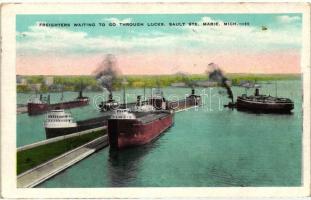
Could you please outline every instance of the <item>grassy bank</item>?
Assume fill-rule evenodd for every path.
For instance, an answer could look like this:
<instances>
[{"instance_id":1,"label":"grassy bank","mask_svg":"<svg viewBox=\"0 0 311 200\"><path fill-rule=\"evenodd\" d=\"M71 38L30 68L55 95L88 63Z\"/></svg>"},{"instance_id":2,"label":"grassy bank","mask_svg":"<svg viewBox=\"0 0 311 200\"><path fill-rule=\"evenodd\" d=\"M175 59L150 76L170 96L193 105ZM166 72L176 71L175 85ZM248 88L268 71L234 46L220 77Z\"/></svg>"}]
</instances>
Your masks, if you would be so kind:
<instances>
[{"instance_id":1,"label":"grassy bank","mask_svg":"<svg viewBox=\"0 0 311 200\"><path fill-rule=\"evenodd\" d=\"M268 81L287 80L297 80L301 78L301 75L299 74L228 74L227 76L232 82L232 84L238 84L242 81L254 81L252 82L261 81Z\"/></svg>"},{"instance_id":2,"label":"grassy bank","mask_svg":"<svg viewBox=\"0 0 311 200\"><path fill-rule=\"evenodd\" d=\"M43 163L64 153L78 147L99 137L104 135L105 134L105 130L100 130L102 131L98 131L83 135L65 139L65 140L55 142L25 150L23 151L17 152L17 174L19 174L37 166Z\"/></svg>"},{"instance_id":3,"label":"grassy bank","mask_svg":"<svg viewBox=\"0 0 311 200\"><path fill-rule=\"evenodd\" d=\"M102 89L93 76L53 76L54 81L53 85L48 87L44 83L44 76L26 76L24 77L27 81L27 85L17 85L17 92L28 92L32 91L30 84L42 84L39 92L43 92L54 91L52 90L58 91L56 86L62 85L64 87L64 91L79 91L82 82L86 90L95 91L101 91ZM119 77L113 84L115 90L119 90L122 86L121 82L122 82L124 78L128 81L127 87L132 88L141 88L145 86L147 88L160 86L161 87L165 87L169 86L173 83L190 81L191 82L208 80L208 76L205 74L196 74L185 76L174 74L176 75L128 75ZM227 74L226 76L231 80L233 84L239 84L240 81L248 80L249 81L264 81L285 80L289 80L298 79L302 76L298 74Z\"/></svg>"}]
</instances>

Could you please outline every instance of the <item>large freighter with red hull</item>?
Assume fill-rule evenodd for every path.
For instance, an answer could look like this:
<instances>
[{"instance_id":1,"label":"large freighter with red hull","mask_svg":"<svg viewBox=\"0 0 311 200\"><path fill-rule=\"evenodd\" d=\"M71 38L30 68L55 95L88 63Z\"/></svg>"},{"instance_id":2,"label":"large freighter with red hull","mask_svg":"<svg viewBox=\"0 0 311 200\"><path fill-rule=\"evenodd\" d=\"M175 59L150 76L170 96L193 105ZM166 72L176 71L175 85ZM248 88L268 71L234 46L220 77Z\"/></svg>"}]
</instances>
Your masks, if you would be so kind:
<instances>
[{"instance_id":1,"label":"large freighter with red hull","mask_svg":"<svg viewBox=\"0 0 311 200\"><path fill-rule=\"evenodd\" d=\"M145 112L131 112L127 109L117 109L112 117L108 121L108 131L109 143L111 148L120 149L128 147L143 145L148 143L156 138L173 125L173 114L171 111L163 110L157 110Z\"/></svg>"},{"instance_id":2,"label":"large freighter with red hull","mask_svg":"<svg viewBox=\"0 0 311 200\"><path fill-rule=\"evenodd\" d=\"M192 94L178 101L166 101L161 91L157 90L148 100L142 100L141 96L137 96L137 102L122 104L117 103L118 107L126 107L129 109L115 111L115 105L111 95L110 99L112 100L105 102L108 104L101 107L106 109L101 116L85 120L74 122L70 114L65 112L63 109L59 110L53 110L48 113L44 124L47 138L55 137L68 134L82 131L94 128L106 126L110 117L110 141L118 148L119 143L121 148L128 146L133 146L147 143L165 131L169 127L172 125L172 113L177 111L184 110L191 107L200 106L202 102L200 96L195 94L194 90L192 90ZM131 139L131 133L136 133L135 139ZM121 130L120 134L117 133Z\"/></svg>"},{"instance_id":3,"label":"large freighter with red hull","mask_svg":"<svg viewBox=\"0 0 311 200\"><path fill-rule=\"evenodd\" d=\"M175 111L182 110L192 107L199 106L202 104L200 95L195 95L194 89L192 90L192 94L186 97L185 99L173 102L166 101L166 100L163 96L162 92L158 89L154 95L153 93L151 97L148 101L147 100L148 104L142 105L140 96L138 96L136 105L132 112L128 109L119 109L115 111L115 112L108 121L108 134L110 147L116 149L120 149L134 146L138 146L143 145L148 143L156 138L172 126L174 113Z\"/></svg>"},{"instance_id":4,"label":"large freighter with red hull","mask_svg":"<svg viewBox=\"0 0 311 200\"><path fill-rule=\"evenodd\" d=\"M82 89L79 93L79 96L75 99L71 101L64 102L52 104L50 104L50 98L49 94L46 100L43 100L42 95L40 95L40 98L35 98L30 100L27 105L28 113L30 115L34 115L46 113L47 111L59 109L68 109L78 107L85 106L89 104L89 98L82 95Z\"/></svg>"}]
</instances>

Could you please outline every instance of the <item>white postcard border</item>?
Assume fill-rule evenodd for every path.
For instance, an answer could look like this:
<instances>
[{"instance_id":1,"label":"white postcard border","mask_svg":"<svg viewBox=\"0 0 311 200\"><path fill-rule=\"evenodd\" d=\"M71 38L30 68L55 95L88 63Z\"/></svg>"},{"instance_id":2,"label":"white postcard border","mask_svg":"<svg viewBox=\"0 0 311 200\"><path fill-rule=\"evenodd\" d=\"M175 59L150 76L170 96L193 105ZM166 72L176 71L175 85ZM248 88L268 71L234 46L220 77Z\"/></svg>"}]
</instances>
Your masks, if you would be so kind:
<instances>
[{"instance_id":1,"label":"white postcard border","mask_svg":"<svg viewBox=\"0 0 311 200\"><path fill-rule=\"evenodd\" d=\"M260 196L263 197L306 196L310 195L310 10L308 5L304 3L196 3L101 3L91 4L83 3L77 4L63 3L61 4L10 4L2 6L1 21L2 50L1 73L1 186L3 196L9 198L119 198L170 197L244 197ZM38 188L24 189L16 188L16 66L15 68L16 49L15 18L16 14L100 14L112 14L167 13L288 13L291 12L303 13L303 47L301 59L301 67L303 74L303 143L302 147L303 149L303 185L299 187L192 187L148 188L92 188L48 189Z\"/></svg>"}]
</instances>

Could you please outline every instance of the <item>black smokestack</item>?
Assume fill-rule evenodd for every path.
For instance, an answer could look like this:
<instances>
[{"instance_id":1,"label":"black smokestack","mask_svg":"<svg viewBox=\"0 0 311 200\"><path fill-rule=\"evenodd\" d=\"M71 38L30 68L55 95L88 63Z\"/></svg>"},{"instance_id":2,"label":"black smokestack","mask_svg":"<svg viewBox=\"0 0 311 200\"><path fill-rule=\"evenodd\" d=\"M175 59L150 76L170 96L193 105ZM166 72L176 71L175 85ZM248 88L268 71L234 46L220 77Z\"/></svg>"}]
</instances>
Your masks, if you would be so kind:
<instances>
[{"instance_id":1,"label":"black smokestack","mask_svg":"<svg viewBox=\"0 0 311 200\"><path fill-rule=\"evenodd\" d=\"M106 55L102 62L101 62L99 66L95 71L95 76L99 84L101 84L102 87L107 89L109 93L109 96L112 97L113 86L116 81L119 74L119 71L117 67L117 61L115 56L111 54L107 54L109 55Z\"/></svg>"},{"instance_id":2,"label":"black smokestack","mask_svg":"<svg viewBox=\"0 0 311 200\"><path fill-rule=\"evenodd\" d=\"M233 98L233 94L231 88L229 84L229 82L228 78L225 77L221 69L215 63L211 63L207 66L211 69L207 71L209 78L209 79L217 82L221 84L222 87L226 88L227 93L229 98L231 99L232 103L234 102Z\"/></svg>"}]
</instances>

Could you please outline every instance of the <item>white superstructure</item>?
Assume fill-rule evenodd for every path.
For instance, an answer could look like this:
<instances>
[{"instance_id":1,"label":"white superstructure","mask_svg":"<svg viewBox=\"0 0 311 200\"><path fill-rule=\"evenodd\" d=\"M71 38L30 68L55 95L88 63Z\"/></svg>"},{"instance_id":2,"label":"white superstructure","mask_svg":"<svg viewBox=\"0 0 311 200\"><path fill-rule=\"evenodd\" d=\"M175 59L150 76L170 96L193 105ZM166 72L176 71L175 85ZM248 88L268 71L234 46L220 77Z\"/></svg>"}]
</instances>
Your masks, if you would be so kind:
<instances>
[{"instance_id":1,"label":"white superstructure","mask_svg":"<svg viewBox=\"0 0 311 200\"><path fill-rule=\"evenodd\" d=\"M136 112L150 112L155 111L155 110L154 106L147 104L146 105L136 106L134 106L133 111Z\"/></svg>"},{"instance_id":2,"label":"white superstructure","mask_svg":"<svg viewBox=\"0 0 311 200\"><path fill-rule=\"evenodd\" d=\"M77 127L77 123L75 122L74 121L70 113L66 113L63 109L58 109L60 110L53 110L49 111L46 115L46 120L45 118L44 127L47 128L66 128Z\"/></svg>"},{"instance_id":3,"label":"white superstructure","mask_svg":"<svg viewBox=\"0 0 311 200\"><path fill-rule=\"evenodd\" d=\"M132 113L129 112L129 109L117 109L111 117L111 119L136 119L136 116Z\"/></svg>"},{"instance_id":4,"label":"white superstructure","mask_svg":"<svg viewBox=\"0 0 311 200\"><path fill-rule=\"evenodd\" d=\"M45 102L41 101L41 99L37 97L33 97L33 98L28 99L28 103L37 104L42 104Z\"/></svg>"}]
</instances>

